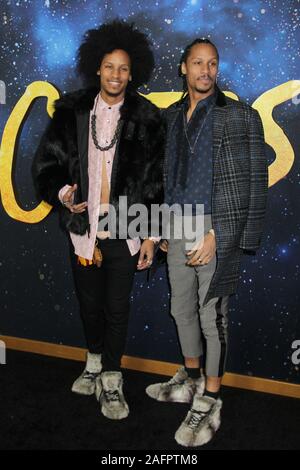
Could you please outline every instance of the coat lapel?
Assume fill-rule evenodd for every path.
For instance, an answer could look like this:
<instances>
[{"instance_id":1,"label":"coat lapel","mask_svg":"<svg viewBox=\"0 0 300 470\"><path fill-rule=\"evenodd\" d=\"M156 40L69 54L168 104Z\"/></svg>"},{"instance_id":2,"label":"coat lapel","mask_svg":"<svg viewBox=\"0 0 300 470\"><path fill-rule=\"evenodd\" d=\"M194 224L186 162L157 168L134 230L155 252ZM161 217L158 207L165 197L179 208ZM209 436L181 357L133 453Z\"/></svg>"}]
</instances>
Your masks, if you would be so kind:
<instances>
[{"instance_id":1,"label":"coat lapel","mask_svg":"<svg viewBox=\"0 0 300 470\"><path fill-rule=\"evenodd\" d=\"M224 127L226 119L227 112L225 107L223 107L215 106L214 110L213 111L213 158L214 164L216 161L218 156L222 141L224 131Z\"/></svg>"},{"instance_id":2,"label":"coat lapel","mask_svg":"<svg viewBox=\"0 0 300 470\"><path fill-rule=\"evenodd\" d=\"M216 160L217 160L221 145L224 131L224 127L227 114L227 109L226 107L227 103L225 94L221 91L216 84L216 105L213 111L213 163L215 164Z\"/></svg>"}]
</instances>

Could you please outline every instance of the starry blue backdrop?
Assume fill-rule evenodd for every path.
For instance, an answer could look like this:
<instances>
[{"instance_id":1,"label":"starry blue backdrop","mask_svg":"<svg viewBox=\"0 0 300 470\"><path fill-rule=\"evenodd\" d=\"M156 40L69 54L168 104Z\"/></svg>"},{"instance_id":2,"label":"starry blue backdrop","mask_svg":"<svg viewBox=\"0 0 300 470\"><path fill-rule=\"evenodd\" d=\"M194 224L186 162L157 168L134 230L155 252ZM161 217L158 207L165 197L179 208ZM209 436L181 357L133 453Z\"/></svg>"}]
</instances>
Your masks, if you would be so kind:
<instances>
[{"instance_id":1,"label":"starry blue backdrop","mask_svg":"<svg viewBox=\"0 0 300 470\"><path fill-rule=\"evenodd\" d=\"M29 84L37 80L50 81L64 93L81 86L74 72L76 51L86 30L117 17L132 21L150 36L155 52L156 68L150 83L140 92L180 91L181 82L177 75L177 64L183 47L196 36L208 36L214 41L220 52L220 86L225 90L233 91L250 104L264 92L287 81L299 79L299 1L219 0L90 1L19 0L0 2L0 79L6 84L6 103L0 105L0 135L14 106ZM293 340L300 339L299 316L300 312L299 283L300 250L299 153L299 106L289 101L275 108L273 116L288 137L295 152L295 162L289 174L270 189L269 204L263 245L256 257L244 258L238 292L231 301L228 371L299 383L299 366L291 361ZM0 254L0 334L29 338L63 344L85 346L71 275L66 237L58 228L56 215L52 214L40 224L30 225L11 220L0 204L1 235ZM148 283L144 272L137 274L132 295L132 312L126 354L173 362L181 360L174 324L169 315L169 292L165 269L161 266ZM48 119L45 112L45 99L39 99L33 107L22 129L15 160L13 180L17 198L23 208L29 210L37 205L30 174L32 156ZM268 148L269 162L274 159L273 150Z\"/></svg>"}]
</instances>

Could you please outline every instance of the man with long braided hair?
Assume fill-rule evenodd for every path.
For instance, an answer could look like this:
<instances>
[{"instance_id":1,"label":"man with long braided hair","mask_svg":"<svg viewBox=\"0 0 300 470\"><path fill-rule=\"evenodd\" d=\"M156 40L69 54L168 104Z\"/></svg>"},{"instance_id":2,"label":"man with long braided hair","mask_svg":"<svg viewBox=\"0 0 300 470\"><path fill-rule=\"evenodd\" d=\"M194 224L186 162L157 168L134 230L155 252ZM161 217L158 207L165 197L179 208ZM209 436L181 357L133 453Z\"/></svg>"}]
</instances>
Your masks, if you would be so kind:
<instances>
[{"instance_id":1,"label":"man with long braided hair","mask_svg":"<svg viewBox=\"0 0 300 470\"><path fill-rule=\"evenodd\" d=\"M167 129L165 191L165 201L170 204L191 205L193 222L197 216L197 204L204 204L204 237L189 250L186 249L187 239L178 240L172 237L162 245L168 253L168 265L171 288L171 313L176 322L180 344L184 358L184 365L169 382L151 385L145 390L149 396L160 401L191 402L191 408L175 435L176 442L184 446L199 446L209 441L220 426L220 412L222 404L220 397L220 387L224 371L227 346L227 317L229 296L236 291L242 251L254 252L259 248L266 207L267 186L268 182L263 130L259 114L248 105L226 97L216 85L219 61L219 54L215 45L208 39L197 39L186 47L180 60L179 73L183 79L184 89L182 99L166 110ZM201 369L206 373L201 376Z\"/></svg>"},{"instance_id":2,"label":"man with long braided hair","mask_svg":"<svg viewBox=\"0 0 300 470\"><path fill-rule=\"evenodd\" d=\"M126 196L128 208L137 202L150 208L151 204L161 203L163 199L162 178L164 134L159 111L154 105L137 93L137 89L149 80L154 66L153 54L147 37L131 24L117 20L86 32L78 53L78 70L87 88L65 95L55 103L55 112L37 151L33 166L33 176L38 192L44 200L59 209L62 224L69 234L73 272L88 349L86 366L83 372L73 384L72 392L90 396L95 393L100 402L102 414L111 419L121 419L127 417L129 410L122 388L121 358L124 353L130 306L129 301L135 270L151 267L155 240L148 238L141 242L139 237L119 236L113 237L107 226L103 222L115 208L117 228L121 215L119 196Z\"/></svg>"}]
</instances>

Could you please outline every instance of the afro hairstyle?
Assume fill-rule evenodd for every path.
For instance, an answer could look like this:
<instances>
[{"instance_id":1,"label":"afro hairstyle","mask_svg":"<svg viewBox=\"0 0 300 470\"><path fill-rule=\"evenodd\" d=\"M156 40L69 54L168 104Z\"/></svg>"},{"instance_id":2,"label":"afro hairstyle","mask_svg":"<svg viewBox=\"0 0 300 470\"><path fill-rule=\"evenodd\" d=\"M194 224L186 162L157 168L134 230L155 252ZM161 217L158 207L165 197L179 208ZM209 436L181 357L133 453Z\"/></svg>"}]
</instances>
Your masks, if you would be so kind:
<instances>
[{"instance_id":1,"label":"afro hairstyle","mask_svg":"<svg viewBox=\"0 0 300 470\"><path fill-rule=\"evenodd\" d=\"M105 55L117 49L121 49L127 52L130 58L132 81L127 85L132 89L136 90L140 86L147 83L151 75L154 68L154 58L150 43L147 38L146 35L136 29L133 23L129 24L118 20L113 21L102 25L96 29L89 30L84 34L83 41L78 50L77 57L77 70L79 74L83 79L85 85L99 87L99 79L97 72Z\"/></svg>"}]
</instances>

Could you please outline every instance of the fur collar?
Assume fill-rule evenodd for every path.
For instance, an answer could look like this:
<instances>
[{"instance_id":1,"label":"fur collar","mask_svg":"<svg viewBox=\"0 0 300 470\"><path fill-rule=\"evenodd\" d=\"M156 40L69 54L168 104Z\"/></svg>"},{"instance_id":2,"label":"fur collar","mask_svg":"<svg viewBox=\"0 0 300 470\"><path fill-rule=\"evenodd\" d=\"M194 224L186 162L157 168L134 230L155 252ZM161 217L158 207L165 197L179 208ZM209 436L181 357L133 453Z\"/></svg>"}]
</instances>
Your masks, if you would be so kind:
<instances>
[{"instance_id":1,"label":"fur collar","mask_svg":"<svg viewBox=\"0 0 300 470\"><path fill-rule=\"evenodd\" d=\"M159 121L160 117L158 108L147 99L143 97L134 91L126 91L124 102L120 110L122 120L150 124L152 120L155 124ZM85 113L93 109L94 100L99 90L98 88L87 88L66 94L55 102L55 109L71 110L80 113Z\"/></svg>"}]
</instances>

